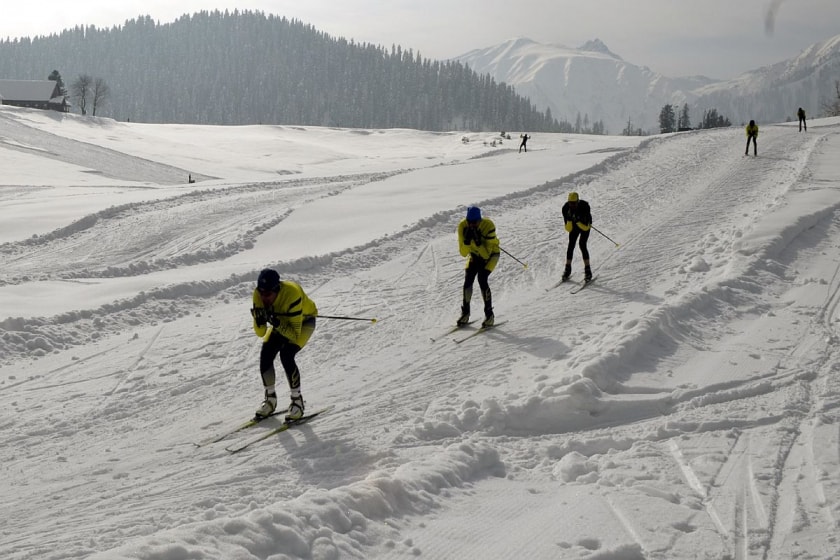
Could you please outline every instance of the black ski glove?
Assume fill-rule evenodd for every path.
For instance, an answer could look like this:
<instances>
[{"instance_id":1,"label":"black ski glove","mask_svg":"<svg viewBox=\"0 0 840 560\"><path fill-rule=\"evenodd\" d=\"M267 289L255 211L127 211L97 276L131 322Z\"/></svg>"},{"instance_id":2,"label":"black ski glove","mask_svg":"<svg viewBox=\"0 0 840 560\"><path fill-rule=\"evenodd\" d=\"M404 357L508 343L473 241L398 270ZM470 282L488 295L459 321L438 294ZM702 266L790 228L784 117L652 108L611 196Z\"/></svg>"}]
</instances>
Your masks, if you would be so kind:
<instances>
[{"instance_id":1,"label":"black ski glove","mask_svg":"<svg viewBox=\"0 0 840 560\"><path fill-rule=\"evenodd\" d=\"M470 245L470 244L474 238L473 232L473 228L468 227L466 228L465 228L463 236L465 245Z\"/></svg>"},{"instance_id":2,"label":"black ski glove","mask_svg":"<svg viewBox=\"0 0 840 560\"><path fill-rule=\"evenodd\" d=\"M268 314L266 308L259 308L255 307L251 309L251 313L258 327L263 327L267 325L268 319Z\"/></svg>"}]
</instances>

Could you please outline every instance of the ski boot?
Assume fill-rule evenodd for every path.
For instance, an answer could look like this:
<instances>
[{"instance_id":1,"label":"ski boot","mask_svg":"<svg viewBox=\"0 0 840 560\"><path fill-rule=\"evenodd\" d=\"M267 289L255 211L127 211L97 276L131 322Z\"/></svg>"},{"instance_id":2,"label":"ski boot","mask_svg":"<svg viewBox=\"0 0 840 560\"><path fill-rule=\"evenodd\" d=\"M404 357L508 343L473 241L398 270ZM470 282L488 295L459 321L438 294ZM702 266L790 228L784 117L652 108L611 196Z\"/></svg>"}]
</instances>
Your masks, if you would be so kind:
<instances>
[{"instance_id":1,"label":"ski boot","mask_svg":"<svg viewBox=\"0 0 840 560\"><path fill-rule=\"evenodd\" d=\"M482 328L488 328L494 326L494 314L491 312L490 314L486 315L485 319L482 323Z\"/></svg>"},{"instance_id":2,"label":"ski boot","mask_svg":"<svg viewBox=\"0 0 840 560\"><path fill-rule=\"evenodd\" d=\"M588 264L587 266L586 264L584 273L585 271L584 281L588 283L592 280L593 276L591 268Z\"/></svg>"},{"instance_id":3,"label":"ski boot","mask_svg":"<svg viewBox=\"0 0 840 560\"><path fill-rule=\"evenodd\" d=\"M458 327L463 327L469 323L470 315L470 310L468 306L462 305L461 314L456 323Z\"/></svg>"},{"instance_id":4,"label":"ski boot","mask_svg":"<svg viewBox=\"0 0 840 560\"><path fill-rule=\"evenodd\" d=\"M270 393L266 392L264 401L254 414L257 419L263 419L271 415L275 411L277 403L277 397L275 393Z\"/></svg>"},{"instance_id":5,"label":"ski boot","mask_svg":"<svg viewBox=\"0 0 840 560\"><path fill-rule=\"evenodd\" d=\"M286 422L298 420L304 415L304 403L301 395L291 396L291 401L286 418Z\"/></svg>"},{"instance_id":6,"label":"ski boot","mask_svg":"<svg viewBox=\"0 0 840 560\"><path fill-rule=\"evenodd\" d=\"M571 265L566 264L565 268L561 279L561 281L565 282L566 281L570 278L572 270L571 269Z\"/></svg>"}]
</instances>

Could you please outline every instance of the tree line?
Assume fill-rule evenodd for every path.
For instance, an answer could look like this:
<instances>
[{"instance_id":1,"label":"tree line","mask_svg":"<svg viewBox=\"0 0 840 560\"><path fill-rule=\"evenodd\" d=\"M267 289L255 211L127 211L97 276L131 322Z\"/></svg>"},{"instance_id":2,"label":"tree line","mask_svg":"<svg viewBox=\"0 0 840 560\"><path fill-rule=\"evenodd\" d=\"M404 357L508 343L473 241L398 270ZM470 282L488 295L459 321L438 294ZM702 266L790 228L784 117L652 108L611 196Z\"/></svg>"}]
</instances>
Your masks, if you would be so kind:
<instances>
[{"instance_id":1,"label":"tree line","mask_svg":"<svg viewBox=\"0 0 840 560\"><path fill-rule=\"evenodd\" d=\"M659 117L660 133L667 133L681 131L692 130L688 104L684 104L677 116L676 111L676 107L670 104L667 104L661 109ZM704 111L700 123L695 127L699 129L708 129L732 126L730 120L724 116L719 114L717 110L713 108Z\"/></svg>"},{"instance_id":2,"label":"tree line","mask_svg":"<svg viewBox=\"0 0 840 560\"><path fill-rule=\"evenodd\" d=\"M298 21L251 11L215 11L188 14L171 23L159 24L146 15L109 29L80 26L47 36L0 41L0 76L13 79L43 79L44 68L59 68L65 76L79 76L69 87L77 109L85 113L89 107L102 116L142 122L204 124L291 124L367 128L411 128L425 130L517 130L550 132L571 131L574 125L557 121L549 111L539 112L529 99L518 95L511 86L477 73L458 61L433 61L400 46L384 47L332 37ZM97 97L104 87L105 97Z\"/></svg>"},{"instance_id":3,"label":"tree line","mask_svg":"<svg viewBox=\"0 0 840 560\"><path fill-rule=\"evenodd\" d=\"M684 104L679 115L676 117L676 107L667 103L660 111L659 119L660 133L668 133L692 129L691 124L688 105ZM702 129L725 127L731 126L730 120L722 115L718 114L716 109L705 110L697 128ZM835 97L826 101L821 104L822 115L827 117L832 116L840 116L840 81L835 81ZM641 130L635 130L631 128L632 124L628 122L627 128L623 131L623 135L642 135Z\"/></svg>"}]
</instances>

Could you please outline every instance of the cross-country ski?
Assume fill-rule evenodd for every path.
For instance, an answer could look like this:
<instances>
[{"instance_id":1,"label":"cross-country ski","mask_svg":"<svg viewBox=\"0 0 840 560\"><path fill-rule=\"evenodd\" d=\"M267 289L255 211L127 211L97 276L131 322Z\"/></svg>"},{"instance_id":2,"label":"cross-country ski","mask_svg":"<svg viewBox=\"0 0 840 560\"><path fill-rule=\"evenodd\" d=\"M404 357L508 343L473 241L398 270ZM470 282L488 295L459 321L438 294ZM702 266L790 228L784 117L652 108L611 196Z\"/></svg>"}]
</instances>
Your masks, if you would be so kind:
<instances>
[{"instance_id":1,"label":"cross-country ski","mask_svg":"<svg viewBox=\"0 0 840 560\"><path fill-rule=\"evenodd\" d=\"M331 410L334 406L329 406L308 414L307 414L296 420L287 420L278 426L267 430L258 436L246 440L242 442L231 444L224 448L231 453L237 453L255 444L287 430L293 427L307 423L319 416Z\"/></svg>"}]
</instances>

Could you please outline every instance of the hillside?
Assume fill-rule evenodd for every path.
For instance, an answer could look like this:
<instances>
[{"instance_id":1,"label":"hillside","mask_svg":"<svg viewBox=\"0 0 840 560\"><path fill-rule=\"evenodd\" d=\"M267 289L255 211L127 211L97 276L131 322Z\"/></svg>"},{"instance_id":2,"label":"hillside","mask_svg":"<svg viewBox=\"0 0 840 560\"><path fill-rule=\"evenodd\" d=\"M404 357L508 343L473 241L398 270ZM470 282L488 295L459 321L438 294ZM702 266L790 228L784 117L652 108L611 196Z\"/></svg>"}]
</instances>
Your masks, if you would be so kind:
<instances>
[{"instance_id":1,"label":"hillside","mask_svg":"<svg viewBox=\"0 0 840 560\"><path fill-rule=\"evenodd\" d=\"M559 131L556 123L508 86L470 71L457 61L430 61L411 49L395 45L383 47L330 36L297 20L245 10L221 11L215 10L187 14L170 23L159 24L149 17L139 17L112 28L78 27L45 37L0 41L0 78L45 80L56 69L72 94L72 84L82 75L103 79L111 93L95 115L135 122L229 125L270 124L376 128L410 128L440 131L459 129L494 131L506 130Z\"/></svg>"},{"instance_id":2,"label":"hillside","mask_svg":"<svg viewBox=\"0 0 840 560\"><path fill-rule=\"evenodd\" d=\"M734 128L641 138L535 134L526 154L488 134L273 126L211 127L125 123L1 107L0 112L0 307L0 557L11 560L108 559L455 558L676 559L830 558L840 555L837 527L840 505L838 334L840 315L839 177L840 119L811 121L807 135L786 124L762 126L758 158L743 156L743 130ZM250 434L198 448L194 443L246 420L262 398L257 365L260 341L251 331L250 300L256 274L267 265L302 284L324 315L376 318L378 322L320 319L313 339L298 356L308 408L335 407L323 417L234 454L224 448ZM453 232L467 205L476 204L495 222L503 248L529 266L504 256L490 279L499 327L456 345L445 332L457 315L464 268ZM566 243L559 210L573 188L592 204L595 226L620 246L595 233L589 243L598 280L574 296L567 285L548 290L561 273ZM186 184L187 174L202 173L198 183ZM574 280L583 273L576 254Z\"/></svg>"}]
</instances>

